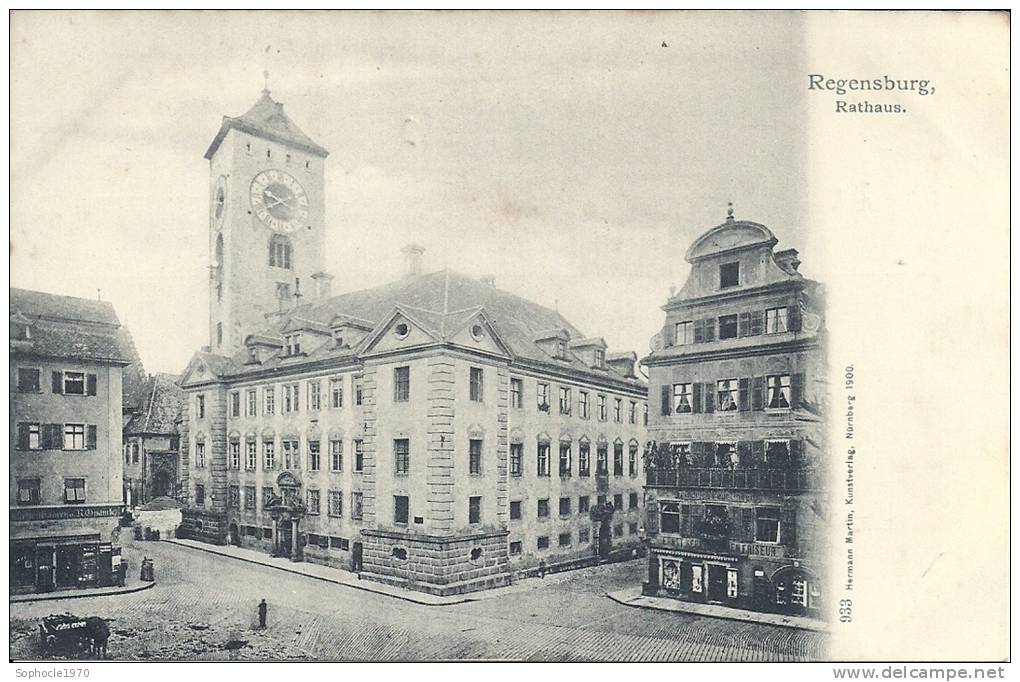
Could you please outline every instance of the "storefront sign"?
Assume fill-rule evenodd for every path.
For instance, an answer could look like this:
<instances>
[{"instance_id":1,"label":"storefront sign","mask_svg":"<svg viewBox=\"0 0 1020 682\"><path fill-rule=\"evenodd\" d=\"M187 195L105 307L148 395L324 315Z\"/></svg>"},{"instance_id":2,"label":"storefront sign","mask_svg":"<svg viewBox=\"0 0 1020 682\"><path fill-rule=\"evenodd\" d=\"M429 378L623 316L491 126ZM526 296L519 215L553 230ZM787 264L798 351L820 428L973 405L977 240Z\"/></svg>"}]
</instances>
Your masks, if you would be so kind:
<instances>
[{"instance_id":1,"label":"storefront sign","mask_svg":"<svg viewBox=\"0 0 1020 682\"><path fill-rule=\"evenodd\" d=\"M115 517L120 516L123 510L123 505L105 505L101 506L77 506L55 507L20 507L10 509L10 520L14 522L92 518Z\"/></svg>"},{"instance_id":2,"label":"storefront sign","mask_svg":"<svg viewBox=\"0 0 1020 682\"><path fill-rule=\"evenodd\" d=\"M731 550L741 555L780 559L784 557L784 547L779 545L737 542L731 542L730 545Z\"/></svg>"}]
</instances>

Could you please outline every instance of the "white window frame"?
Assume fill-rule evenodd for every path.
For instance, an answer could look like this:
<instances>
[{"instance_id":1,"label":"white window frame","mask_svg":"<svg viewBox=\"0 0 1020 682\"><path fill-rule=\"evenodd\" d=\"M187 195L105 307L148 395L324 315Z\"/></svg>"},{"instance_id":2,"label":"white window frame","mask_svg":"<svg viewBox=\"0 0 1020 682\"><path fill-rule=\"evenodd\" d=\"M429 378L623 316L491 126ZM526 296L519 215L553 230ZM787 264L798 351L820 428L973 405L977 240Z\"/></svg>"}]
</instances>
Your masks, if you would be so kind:
<instances>
[{"instance_id":1,"label":"white window frame","mask_svg":"<svg viewBox=\"0 0 1020 682\"><path fill-rule=\"evenodd\" d=\"M693 320L685 320L674 324L674 345L689 345L694 343Z\"/></svg>"},{"instance_id":2,"label":"white window frame","mask_svg":"<svg viewBox=\"0 0 1020 682\"><path fill-rule=\"evenodd\" d=\"M85 450L87 447L87 425L82 423L65 423L63 434L63 450ZM81 442L80 447L75 444L79 435Z\"/></svg>"},{"instance_id":3,"label":"white window frame","mask_svg":"<svg viewBox=\"0 0 1020 682\"><path fill-rule=\"evenodd\" d=\"M791 409L792 399L791 374L780 374L778 375L767 375L765 378L765 410L787 410ZM780 396L784 398L787 404L784 406L771 406L774 387L772 379L779 379L779 386ZM782 382L785 378L785 384Z\"/></svg>"},{"instance_id":4,"label":"white window frame","mask_svg":"<svg viewBox=\"0 0 1020 682\"><path fill-rule=\"evenodd\" d=\"M734 412L739 411L739 379L736 378L718 379L716 385L716 399L715 412ZM725 393L729 403L732 407L723 408L723 397ZM726 388L723 387L725 383Z\"/></svg>"},{"instance_id":5,"label":"white window frame","mask_svg":"<svg viewBox=\"0 0 1020 682\"><path fill-rule=\"evenodd\" d=\"M765 334L769 334L782 333L788 331L789 309L787 305L781 307L766 309L765 314Z\"/></svg>"}]
</instances>

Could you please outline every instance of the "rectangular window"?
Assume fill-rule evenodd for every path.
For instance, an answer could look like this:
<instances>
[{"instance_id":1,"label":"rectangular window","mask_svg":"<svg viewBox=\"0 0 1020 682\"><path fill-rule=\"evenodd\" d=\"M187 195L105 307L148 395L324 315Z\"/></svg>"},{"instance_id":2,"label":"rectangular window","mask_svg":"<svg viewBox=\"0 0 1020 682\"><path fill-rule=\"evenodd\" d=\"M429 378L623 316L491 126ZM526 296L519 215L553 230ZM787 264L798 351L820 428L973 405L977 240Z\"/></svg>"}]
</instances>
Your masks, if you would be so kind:
<instances>
[{"instance_id":1,"label":"rectangular window","mask_svg":"<svg viewBox=\"0 0 1020 682\"><path fill-rule=\"evenodd\" d=\"M285 336L286 348L286 354L289 356L297 355L301 353L301 333L295 333Z\"/></svg>"},{"instance_id":2,"label":"rectangular window","mask_svg":"<svg viewBox=\"0 0 1020 682\"><path fill-rule=\"evenodd\" d=\"M692 383L679 383L673 385L673 411L675 414L688 413L692 413L692 404L693 398L692 387Z\"/></svg>"},{"instance_id":3,"label":"rectangular window","mask_svg":"<svg viewBox=\"0 0 1020 682\"><path fill-rule=\"evenodd\" d=\"M718 411L735 411L738 409L739 387L739 383L737 379L725 379L717 381L717 407Z\"/></svg>"},{"instance_id":4,"label":"rectangular window","mask_svg":"<svg viewBox=\"0 0 1020 682\"><path fill-rule=\"evenodd\" d=\"M571 513L571 497L559 497L559 512L560 516L569 516Z\"/></svg>"},{"instance_id":5,"label":"rectangular window","mask_svg":"<svg viewBox=\"0 0 1020 682\"><path fill-rule=\"evenodd\" d=\"M18 368L17 387L19 392L40 392L40 369L36 368Z\"/></svg>"},{"instance_id":6,"label":"rectangular window","mask_svg":"<svg viewBox=\"0 0 1020 682\"><path fill-rule=\"evenodd\" d=\"M248 440L246 443L246 469L253 470L257 468L257 442L254 440Z\"/></svg>"},{"instance_id":7,"label":"rectangular window","mask_svg":"<svg viewBox=\"0 0 1020 682\"><path fill-rule=\"evenodd\" d=\"M283 469L289 469L300 468L300 450L299 441L295 440L284 440L281 442L283 455Z\"/></svg>"},{"instance_id":8,"label":"rectangular window","mask_svg":"<svg viewBox=\"0 0 1020 682\"><path fill-rule=\"evenodd\" d=\"M409 401L410 382L409 366L400 367L394 368L394 402L405 402Z\"/></svg>"},{"instance_id":9,"label":"rectangular window","mask_svg":"<svg viewBox=\"0 0 1020 682\"><path fill-rule=\"evenodd\" d=\"M274 497L274 488L266 486L262 488L262 507L264 511Z\"/></svg>"},{"instance_id":10,"label":"rectangular window","mask_svg":"<svg viewBox=\"0 0 1020 682\"><path fill-rule=\"evenodd\" d=\"M40 490L41 486L41 480L36 478L34 479L18 479L17 505L22 506L36 505L40 504L41 498Z\"/></svg>"},{"instance_id":11,"label":"rectangular window","mask_svg":"<svg viewBox=\"0 0 1020 682\"><path fill-rule=\"evenodd\" d=\"M509 462L510 474L512 476L521 476L523 467L523 443L511 443L510 446Z\"/></svg>"},{"instance_id":12,"label":"rectangular window","mask_svg":"<svg viewBox=\"0 0 1020 682\"><path fill-rule=\"evenodd\" d=\"M537 387L537 405L539 410L548 412L550 407L549 398L549 384L542 382L538 382Z\"/></svg>"},{"instance_id":13,"label":"rectangular window","mask_svg":"<svg viewBox=\"0 0 1020 682\"><path fill-rule=\"evenodd\" d=\"M334 378L330 380L330 393L331 407L335 409L342 408L343 404L343 378Z\"/></svg>"},{"instance_id":14,"label":"rectangular window","mask_svg":"<svg viewBox=\"0 0 1020 682\"><path fill-rule=\"evenodd\" d=\"M615 494L613 500L614 510L623 511L623 494Z\"/></svg>"},{"instance_id":15,"label":"rectangular window","mask_svg":"<svg viewBox=\"0 0 1020 682\"><path fill-rule=\"evenodd\" d=\"M363 377L359 376L355 376L352 381L353 381L355 404L359 406L363 404Z\"/></svg>"},{"instance_id":16,"label":"rectangular window","mask_svg":"<svg viewBox=\"0 0 1020 682\"><path fill-rule=\"evenodd\" d=\"M636 425L637 421L637 404L635 401L631 401L629 407L628 420L631 425Z\"/></svg>"},{"instance_id":17,"label":"rectangular window","mask_svg":"<svg viewBox=\"0 0 1020 682\"><path fill-rule=\"evenodd\" d=\"M590 540L590 528L586 527L579 530L578 535L578 540L581 545L587 544Z\"/></svg>"},{"instance_id":18,"label":"rectangular window","mask_svg":"<svg viewBox=\"0 0 1020 682\"><path fill-rule=\"evenodd\" d=\"M409 473L409 439L394 439L394 446L395 473L399 475L405 475Z\"/></svg>"},{"instance_id":19,"label":"rectangular window","mask_svg":"<svg viewBox=\"0 0 1020 682\"><path fill-rule=\"evenodd\" d=\"M523 380L518 378L511 378L510 383L510 402L512 408L521 408L523 404Z\"/></svg>"},{"instance_id":20,"label":"rectangular window","mask_svg":"<svg viewBox=\"0 0 1020 682\"><path fill-rule=\"evenodd\" d=\"M546 498L544 498L537 500L537 517L541 519L542 518L549 518L549 500Z\"/></svg>"},{"instance_id":21,"label":"rectangular window","mask_svg":"<svg viewBox=\"0 0 1020 682\"><path fill-rule=\"evenodd\" d=\"M203 419L205 416L205 398L204 394L200 394L196 396L196 417L199 419Z\"/></svg>"},{"instance_id":22,"label":"rectangular window","mask_svg":"<svg viewBox=\"0 0 1020 682\"><path fill-rule=\"evenodd\" d=\"M764 454L765 465L771 468L783 468L791 465L790 448L790 440L769 440L765 441Z\"/></svg>"},{"instance_id":23,"label":"rectangular window","mask_svg":"<svg viewBox=\"0 0 1020 682\"><path fill-rule=\"evenodd\" d=\"M621 537L623 534L623 524L617 524L613 526L613 537Z\"/></svg>"},{"instance_id":24,"label":"rectangular window","mask_svg":"<svg viewBox=\"0 0 1020 682\"><path fill-rule=\"evenodd\" d=\"M321 409L321 381L308 381L308 400L309 410L317 411Z\"/></svg>"},{"instance_id":25,"label":"rectangular window","mask_svg":"<svg viewBox=\"0 0 1020 682\"><path fill-rule=\"evenodd\" d=\"M360 439L354 439L354 454L355 458L354 467L354 472L362 472L364 469L364 442Z\"/></svg>"},{"instance_id":26,"label":"rectangular window","mask_svg":"<svg viewBox=\"0 0 1020 682\"><path fill-rule=\"evenodd\" d=\"M288 384L284 386L283 413L299 412L300 406L300 383Z\"/></svg>"},{"instance_id":27,"label":"rectangular window","mask_svg":"<svg viewBox=\"0 0 1020 682\"><path fill-rule=\"evenodd\" d=\"M68 450L82 450L86 449L86 424L65 424L64 431L64 444L63 449Z\"/></svg>"},{"instance_id":28,"label":"rectangular window","mask_svg":"<svg viewBox=\"0 0 1020 682\"><path fill-rule=\"evenodd\" d=\"M720 288L734 287L739 285L739 262L720 264Z\"/></svg>"},{"instance_id":29,"label":"rectangular window","mask_svg":"<svg viewBox=\"0 0 1020 682\"><path fill-rule=\"evenodd\" d=\"M597 368L605 368L605 351L597 348L594 352L594 362L593 366Z\"/></svg>"},{"instance_id":30,"label":"rectangular window","mask_svg":"<svg viewBox=\"0 0 1020 682\"><path fill-rule=\"evenodd\" d=\"M586 419L590 418L590 414L589 393L586 391L579 391L579 418Z\"/></svg>"},{"instance_id":31,"label":"rectangular window","mask_svg":"<svg viewBox=\"0 0 1020 682\"><path fill-rule=\"evenodd\" d=\"M675 324L675 337L674 341L675 345L688 345L694 343L694 338L693 321L683 321Z\"/></svg>"},{"instance_id":32,"label":"rectangular window","mask_svg":"<svg viewBox=\"0 0 1020 682\"><path fill-rule=\"evenodd\" d=\"M470 384L469 386L470 400L477 402L483 402L483 368L471 367L470 370Z\"/></svg>"},{"instance_id":33,"label":"rectangular window","mask_svg":"<svg viewBox=\"0 0 1020 682\"><path fill-rule=\"evenodd\" d=\"M86 501L85 478L68 478L64 480L64 501L68 504L80 504Z\"/></svg>"},{"instance_id":34,"label":"rectangular window","mask_svg":"<svg viewBox=\"0 0 1020 682\"><path fill-rule=\"evenodd\" d=\"M334 517L342 517L342 505L343 495L342 491L334 491L330 490L328 494L328 515Z\"/></svg>"},{"instance_id":35,"label":"rectangular window","mask_svg":"<svg viewBox=\"0 0 1020 682\"><path fill-rule=\"evenodd\" d=\"M316 440L308 440L309 468L310 471L319 471L321 467L320 445L320 441Z\"/></svg>"},{"instance_id":36,"label":"rectangular window","mask_svg":"<svg viewBox=\"0 0 1020 682\"><path fill-rule=\"evenodd\" d=\"M559 410L560 414L567 415L571 414L571 388L561 386L559 389Z\"/></svg>"},{"instance_id":37,"label":"rectangular window","mask_svg":"<svg viewBox=\"0 0 1020 682\"><path fill-rule=\"evenodd\" d=\"M244 508L247 510L254 510L256 506L256 490L255 486L249 485L244 488Z\"/></svg>"},{"instance_id":38,"label":"rectangular window","mask_svg":"<svg viewBox=\"0 0 1020 682\"><path fill-rule=\"evenodd\" d=\"M204 505L205 499L205 486L202 484L195 484L195 504L199 506Z\"/></svg>"},{"instance_id":39,"label":"rectangular window","mask_svg":"<svg viewBox=\"0 0 1020 682\"><path fill-rule=\"evenodd\" d=\"M719 317L718 322L718 338L722 340L726 339L737 338L738 334L738 316L734 314Z\"/></svg>"},{"instance_id":40,"label":"rectangular window","mask_svg":"<svg viewBox=\"0 0 1020 682\"><path fill-rule=\"evenodd\" d=\"M596 474L604 476L608 474L608 445L605 443L599 443L597 446L597 451Z\"/></svg>"},{"instance_id":41,"label":"rectangular window","mask_svg":"<svg viewBox=\"0 0 1020 682\"><path fill-rule=\"evenodd\" d=\"M236 418L240 416L240 391L234 391L230 393L229 401L230 399L230 415L232 418Z\"/></svg>"},{"instance_id":42,"label":"rectangular window","mask_svg":"<svg viewBox=\"0 0 1020 682\"><path fill-rule=\"evenodd\" d=\"M268 415L274 414L275 410L275 388L271 386L264 388L264 413Z\"/></svg>"},{"instance_id":43,"label":"rectangular window","mask_svg":"<svg viewBox=\"0 0 1020 682\"><path fill-rule=\"evenodd\" d=\"M679 503L673 502L659 502L659 525L661 533L679 534L681 527L681 513Z\"/></svg>"},{"instance_id":44,"label":"rectangular window","mask_svg":"<svg viewBox=\"0 0 1020 682\"><path fill-rule=\"evenodd\" d=\"M41 424L37 423L28 423L22 422L18 424L18 440L17 447L22 450L31 449L41 449Z\"/></svg>"},{"instance_id":45,"label":"rectangular window","mask_svg":"<svg viewBox=\"0 0 1020 682\"><path fill-rule=\"evenodd\" d=\"M228 505L230 509L238 509L240 506L240 489L238 485L230 485L228 488Z\"/></svg>"},{"instance_id":46,"label":"rectangular window","mask_svg":"<svg viewBox=\"0 0 1020 682\"><path fill-rule=\"evenodd\" d=\"M481 521L481 502L482 498L479 496L469 497L469 510L468 517L469 524L479 524Z\"/></svg>"},{"instance_id":47,"label":"rectangular window","mask_svg":"<svg viewBox=\"0 0 1020 682\"><path fill-rule=\"evenodd\" d=\"M86 395L85 373L74 371L65 371L63 374L63 393L66 395Z\"/></svg>"},{"instance_id":48,"label":"rectangular window","mask_svg":"<svg viewBox=\"0 0 1020 682\"><path fill-rule=\"evenodd\" d=\"M257 407L258 403L257 398L257 391L253 389L246 391L247 416L252 417L257 415Z\"/></svg>"},{"instance_id":49,"label":"rectangular window","mask_svg":"<svg viewBox=\"0 0 1020 682\"><path fill-rule=\"evenodd\" d=\"M787 319L788 321L788 311L787 307L781 307L779 308L767 309L765 312L765 333L768 334L786 332L788 328Z\"/></svg>"},{"instance_id":50,"label":"rectangular window","mask_svg":"<svg viewBox=\"0 0 1020 682\"><path fill-rule=\"evenodd\" d=\"M590 476L590 444L586 441L581 441L579 444L579 475L583 477Z\"/></svg>"},{"instance_id":51,"label":"rectangular window","mask_svg":"<svg viewBox=\"0 0 1020 682\"><path fill-rule=\"evenodd\" d=\"M727 569L727 597L733 599L738 598L738 571L735 569Z\"/></svg>"},{"instance_id":52,"label":"rectangular window","mask_svg":"<svg viewBox=\"0 0 1020 682\"><path fill-rule=\"evenodd\" d=\"M629 453L628 472L629 476L634 477L638 475L638 443L631 443L629 449Z\"/></svg>"},{"instance_id":53,"label":"rectangular window","mask_svg":"<svg viewBox=\"0 0 1020 682\"><path fill-rule=\"evenodd\" d=\"M571 444L567 442L561 442L559 450L559 475L562 477L570 477L572 474L572 459Z\"/></svg>"},{"instance_id":54,"label":"rectangular window","mask_svg":"<svg viewBox=\"0 0 1020 682\"><path fill-rule=\"evenodd\" d=\"M607 421L607 396L600 394L597 397L597 412L599 421Z\"/></svg>"},{"instance_id":55,"label":"rectangular window","mask_svg":"<svg viewBox=\"0 0 1020 682\"><path fill-rule=\"evenodd\" d=\"M755 507L755 542L777 543L780 542L780 509L777 507Z\"/></svg>"},{"instance_id":56,"label":"rectangular window","mask_svg":"<svg viewBox=\"0 0 1020 682\"><path fill-rule=\"evenodd\" d=\"M539 442L537 449L537 476L549 476L549 472L550 462L549 463L550 448L549 443Z\"/></svg>"},{"instance_id":57,"label":"rectangular window","mask_svg":"<svg viewBox=\"0 0 1020 682\"><path fill-rule=\"evenodd\" d=\"M409 515L409 498L406 496L394 496L394 523L405 525L408 523Z\"/></svg>"},{"instance_id":58,"label":"rectangular window","mask_svg":"<svg viewBox=\"0 0 1020 682\"><path fill-rule=\"evenodd\" d=\"M309 489L307 495L308 499L307 504L308 509L307 510L309 514L316 515L320 514L320 490Z\"/></svg>"},{"instance_id":59,"label":"rectangular window","mask_svg":"<svg viewBox=\"0 0 1020 682\"><path fill-rule=\"evenodd\" d=\"M585 514L589 513L590 505L590 500L589 496L585 495L586 496L580 496L578 502L578 512L581 514Z\"/></svg>"},{"instance_id":60,"label":"rectangular window","mask_svg":"<svg viewBox=\"0 0 1020 682\"><path fill-rule=\"evenodd\" d=\"M195 448L195 467L201 468L205 466L205 444L202 442L197 442Z\"/></svg>"},{"instance_id":61,"label":"rectangular window","mask_svg":"<svg viewBox=\"0 0 1020 682\"><path fill-rule=\"evenodd\" d=\"M335 472L339 472L343 471L343 441L339 439L332 439L330 442L330 453L331 471Z\"/></svg>"},{"instance_id":62,"label":"rectangular window","mask_svg":"<svg viewBox=\"0 0 1020 682\"><path fill-rule=\"evenodd\" d=\"M363 492L353 492L352 496L351 519L360 520L363 518Z\"/></svg>"},{"instance_id":63,"label":"rectangular window","mask_svg":"<svg viewBox=\"0 0 1020 682\"><path fill-rule=\"evenodd\" d=\"M622 423L622 399L618 398L614 398L614 421L617 423Z\"/></svg>"},{"instance_id":64,"label":"rectangular window","mask_svg":"<svg viewBox=\"0 0 1020 682\"><path fill-rule=\"evenodd\" d=\"M766 406L771 409L786 408L790 408L790 375L773 375L767 377L767 401Z\"/></svg>"},{"instance_id":65,"label":"rectangular window","mask_svg":"<svg viewBox=\"0 0 1020 682\"><path fill-rule=\"evenodd\" d=\"M510 520L520 520L522 516L521 507L521 501L518 500L510 502Z\"/></svg>"},{"instance_id":66,"label":"rectangular window","mask_svg":"<svg viewBox=\"0 0 1020 682\"><path fill-rule=\"evenodd\" d=\"M566 547L571 545L572 538L571 533L568 532L559 534L558 539L558 545L561 547Z\"/></svg>"},{"instance_id":67,"label":"rectangular window","mask_svg":"<svg viewBox=\"0 0 1020 682\"><path fill-rule=\"evenodd\" d=\"M648 404L644 402L643 407L643 425L648 427Z\"/></svg>"},{"instance_id":68,"label":"rectangular window","mask_svg":"<svg viewBox=\"0 0 1020 682\"><path fill-rule=\"evenodd\" d=\"M541 536L537 538L537 548L540 550L548 549L549 545L549 540L548 536Z\"/></svg>"},{"instance_id":69,"label":"rectangular window","mask_svg":"<svg viewBox=\"0 0 1020 682\"><path fill-rule=\"evenodd\" d=\"M638 493L629 493L629 508L634 509L638 508Z\"/></svg>"},{"instance_id":70,"label":"rectangular window","mask_svg":"<svg viewBox=\"0 0 1020 682\"><path fill-rule=\"evenodd\" d=\"M482 441L477 439L469 439L469 473L473 475L477 475L481 474L482 446Z\"/></svg>"},{"instance_id":71,"label":"rectangular window","mask_svg":"<svg viewBox=\"0 0 1020 682\"><path fill-rule=\"evenodd\" d=\"M275 468L275 442L272 440L265 440L263 443L263 451L264 469L270 470Z\"/></svg>"},{"instance_id":72,"label":"rectangular window","mask_svg":"<svg viewBox=\"0 0 1020 682\"><path fill-rule=\"evenodd\" d=\"M240 454L240 442L236 441L229 442L230 466L231 469L239 469L241 457Z\"/></svg>"},{"instance_id":73,"label":"rectangular window","mask_svg":"<svg viewBox=\"0 0 1020 682\"><path fill-rule=\"evenodd\" d=\"M522 541L512 541L509 546L509 551L510 555L520 555L522 552Z\"/></svg>"}]
</instances>

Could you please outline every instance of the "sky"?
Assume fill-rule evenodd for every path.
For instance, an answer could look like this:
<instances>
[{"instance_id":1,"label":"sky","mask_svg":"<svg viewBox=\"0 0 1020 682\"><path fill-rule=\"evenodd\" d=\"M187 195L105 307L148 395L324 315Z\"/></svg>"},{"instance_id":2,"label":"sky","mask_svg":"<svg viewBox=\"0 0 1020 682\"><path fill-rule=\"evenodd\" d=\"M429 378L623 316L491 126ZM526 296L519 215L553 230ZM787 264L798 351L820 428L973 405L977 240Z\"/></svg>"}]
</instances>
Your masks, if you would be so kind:
<instances>
[{"instance_id":1,"label":"sky","mask_svg":"<svg viewBox=\"0 0 1020 682\"><path fill-rule=\"evenodd\" d=\"M737 218L764 223L776 233L780 247L801 249L802 273L813 276L805 213L807 201L803 24L799 13L636 12L632 13L390 13L182 12L14 12L11 21L11 286L111 301L130 330L147 371L181 372L194 352L208 342L209 166L203 155L225 115L242 115L258 98L268 69L268 87L294 122L331 153L326 162L327 269L335 275L334 294L381 284L400 276L404 244L422 243L426 271L447 267L471 275L494 275L498 287L555 308L588 336L603 336L612 350L644 353L662 324L669 287L682 285L690 268L682 257L693 239L724 220L730 200Z\"/></svg>"}]
</instances>

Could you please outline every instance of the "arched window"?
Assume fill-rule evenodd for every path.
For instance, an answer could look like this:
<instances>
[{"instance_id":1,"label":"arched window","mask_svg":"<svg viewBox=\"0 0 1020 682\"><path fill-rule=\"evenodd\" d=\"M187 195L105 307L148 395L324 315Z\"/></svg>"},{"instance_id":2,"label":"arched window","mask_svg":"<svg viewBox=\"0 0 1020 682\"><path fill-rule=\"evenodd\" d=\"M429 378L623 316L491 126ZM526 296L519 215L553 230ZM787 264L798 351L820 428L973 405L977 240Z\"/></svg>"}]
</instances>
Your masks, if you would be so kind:
<instances>
[{"instance_id":1,"label":"arched window","mask_svg":"<svg viewBox=\"0 0 1020 682\"><path fill-rule=\"evenodd\" d=\"M223 264L224 248L223 234L218 234L216 240L214 254L213 267L222 268Z\"/></svg>"},{"instance_id":2,"label":"arched window","mask_svg":"<svg viewBox=\"0 0 1020 682\"><path fill-rule=\"evenodd\" d=\"M292 269L292 249L290 241L286 236L277 234L270 239L269 246L269 265L272 267L278 267L288 269Z\"/></svg>"}]
</instances>

